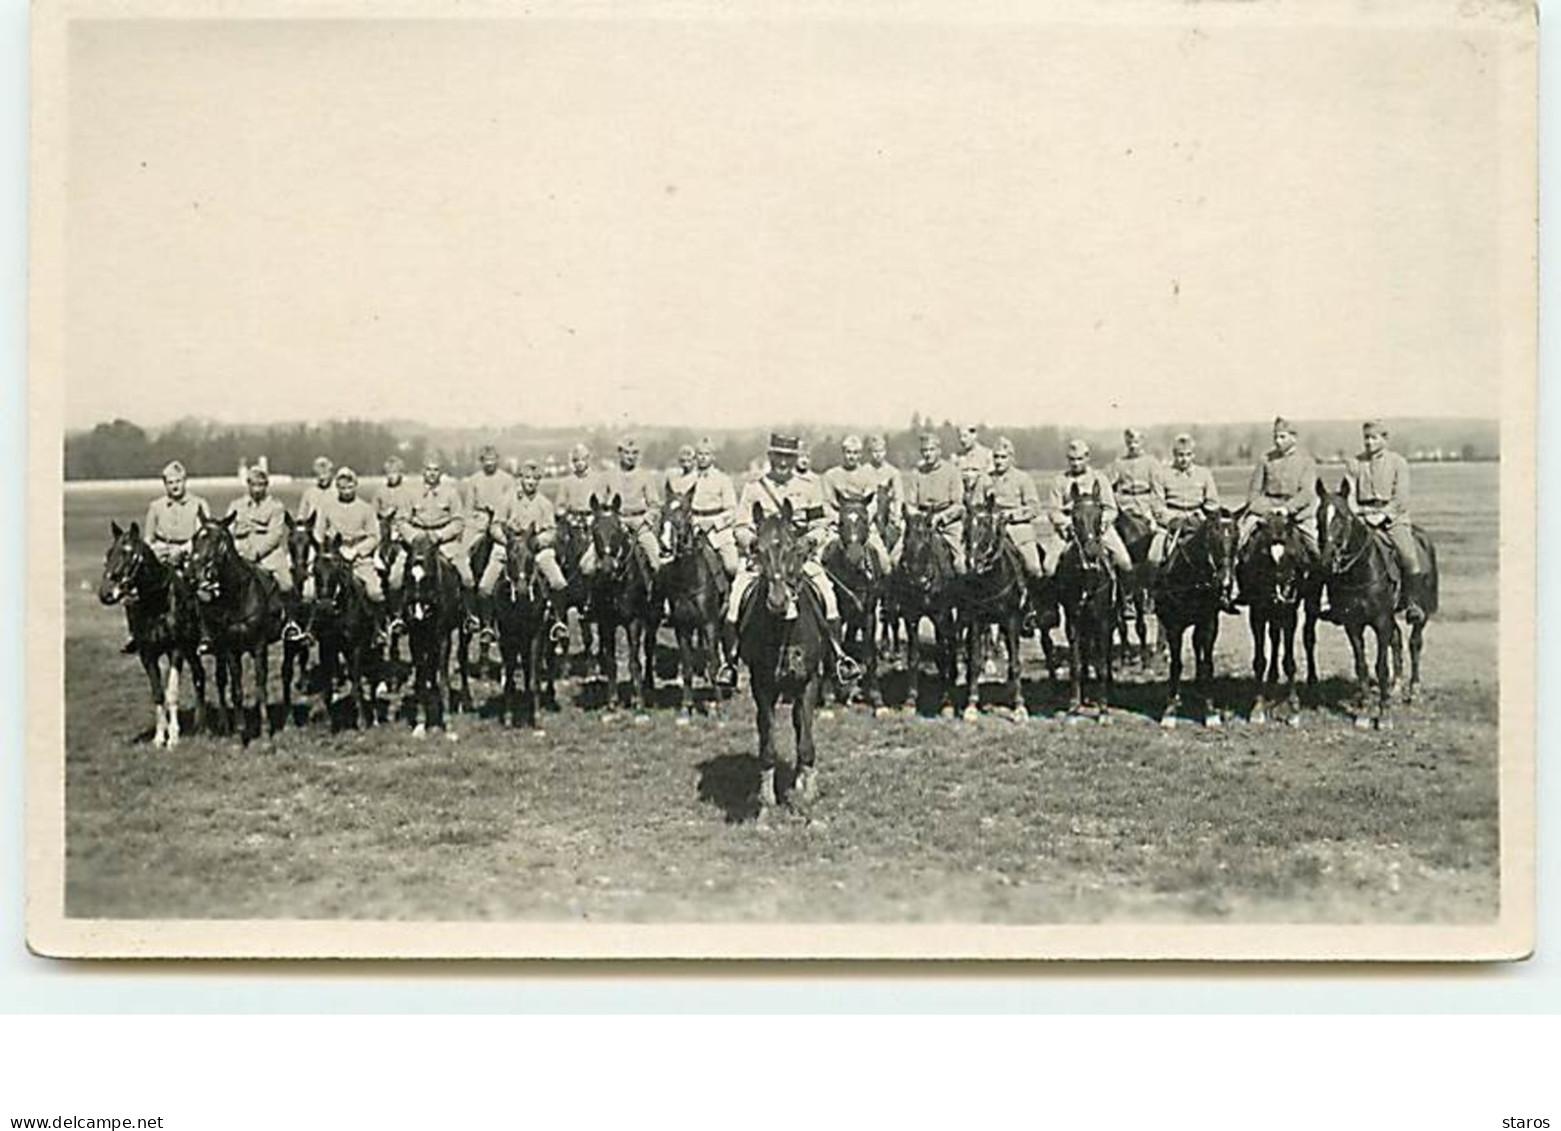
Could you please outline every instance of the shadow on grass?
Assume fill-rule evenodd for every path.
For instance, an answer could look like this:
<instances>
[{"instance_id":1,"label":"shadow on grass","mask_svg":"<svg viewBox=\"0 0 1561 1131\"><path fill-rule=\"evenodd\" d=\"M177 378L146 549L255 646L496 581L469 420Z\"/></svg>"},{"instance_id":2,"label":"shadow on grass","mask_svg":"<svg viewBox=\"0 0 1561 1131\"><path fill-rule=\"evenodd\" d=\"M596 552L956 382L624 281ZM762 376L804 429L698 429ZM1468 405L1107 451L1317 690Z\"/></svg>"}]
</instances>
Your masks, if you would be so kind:
<instances>
[{"instance_id":1,"label":"shadow on grass","mask_svg":"<svg viewBox=\"0 0 1561 1131\"><path fill-rule=\"evenodd\" d=\"M728 824L736 824L755 819L761 810L758 801L759 769L757 757L745 754L727 754L712 758L698 764L699 775L697 793L699 801L714 804L722 810ZM783 771L778 767L777 779Z\"/></svg>"}]
</instances>

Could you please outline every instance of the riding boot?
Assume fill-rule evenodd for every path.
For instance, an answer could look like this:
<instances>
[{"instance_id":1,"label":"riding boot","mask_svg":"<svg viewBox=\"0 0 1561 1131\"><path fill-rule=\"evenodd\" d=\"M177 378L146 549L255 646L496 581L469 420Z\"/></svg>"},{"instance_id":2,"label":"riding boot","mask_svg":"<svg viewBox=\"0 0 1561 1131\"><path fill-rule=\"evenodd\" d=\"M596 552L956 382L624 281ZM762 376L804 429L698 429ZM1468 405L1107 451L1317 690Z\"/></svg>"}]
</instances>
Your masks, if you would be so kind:
<instances>
[{"instance_id":1,"label":"riding boot","mask_svg":"<svg viewBox=\"0 0 1561 1131\"><path fill-rule=\"evenodd\" d=\"M473 589L462 589L462 604L465 620L465 628L468 633L478 633L483 627L481 618L477 615L476 606L477 595Z\"/></svg>"},{"instance_id":2,"label":"riding boot","mask_svg":"<svg viewBox=\"0 0 1561 1131\"><path fill-rule=\"evenodd\" d=\"M721 633L722 660L716 673L715 682L718 687L735 690L737 683L736 659L738 646L738 629L736 624L729 621L723 621Z\"/></svg>"},{"instance_id":3,"label":"riding boot","mask_svg":"<svg viewBox=\"0 0 1561 1131\"><path fill-rule=\"evenodd\" d=\"M1420 601L1421 583L1424 575L1420 573L1404 574L1405 607L1404 612L1407 623L1412 627L1423 625L1428 618Z\"/></svg>"},{"instance_id":4,"label":"riding boot","mask_svg":"<svg viewBox=\"0 0 1561 1131\"><path fill-rule=\"evenodd\" d=\"M567 651L569 635L566 615L559 610L555 597L551 594L545 598L544 622L548 627L548 637L557 652L561 655Z\"/></svg>"},{"instance_id":5,"label":"riding boot","mask_svg":"<svg viewBox=\"0 0 1561 1131\"><path fill-rule=\"evenodd\" d=\"M484 643L492 644L497 642L498 636L494 626L494 602L492 597L479 594L478 598L479 640Z\"/></svg>"},{"instance_id":6,"label":"riding boot","mask_svg":"<svg viewBox=\"0 0 1561 1131\"><path fill-rule=\"evenodd\" d=\"M385 628L386 642L393 645L397 637L405 631L405 625L401 615L402 611L404 598L400 592L389 592L387 596L385 605L387 622Z\"/></svg>"}]
</instances>

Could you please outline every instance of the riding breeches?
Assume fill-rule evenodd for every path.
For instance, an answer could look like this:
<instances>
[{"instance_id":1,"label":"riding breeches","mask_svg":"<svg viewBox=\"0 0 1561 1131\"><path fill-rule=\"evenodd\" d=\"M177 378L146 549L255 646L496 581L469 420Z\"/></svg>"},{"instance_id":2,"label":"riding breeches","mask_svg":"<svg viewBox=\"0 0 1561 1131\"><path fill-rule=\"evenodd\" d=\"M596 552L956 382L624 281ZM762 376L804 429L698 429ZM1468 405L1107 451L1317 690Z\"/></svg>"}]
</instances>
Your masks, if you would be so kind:
<instances>
[{"instance_id":1,"label":"riding breeches","mask_svg":"<svg viewBox=\"0 0 1561 1131\"><path fill-rule=\"evenodd\" d=\"M375 604L384 603L384 589L377 564L372 556L363 556L350 563L352 574L363 586L368 599ZM302 595L306 601L313 601L316 596L316 587L312 574L304 580Z\"/></svg>"},{"instance_id":2,"label":"riding breeches","mask_svg":"<svg viewBox=\"0 0 1561 1131\"><path fill-rule=\"evenodd\" d=\"M1021 556L1025 572L1030 578L1038 579L1044 576L1041 563L1037 537L1032 523L1010 523L1005 529L1005 535Z\"/></svg>"},{"instance_id":3,"label":"riding breeches","mask_svg":"<svg viewBox=\"0 0 1561 1131\"><path fill-rule=\"evenodd\" d=\"M507 560L507 551L503 543L497 543L494 547L483 575L478 586L478 592L485 597L492 596L503 573ZM555 550L550 546L537 551L534 558L538 570L543 576L551 590L556 593L566 588L566 580L557 561Z\"/></svg>"},{"instance_id":4,"label":"riding breeches","mask_svg":"<svg viewBox=\"0 0 1561 1131\"><path fill-rule=\"evenodd\" d=\"M1056 528L1052 527L1046 534L1041 547L1044 551L1043 575L1047 577L1054 576L1063 553L1069 543ZM1114 526L1107 526L1102 533L1100 542L1110 555L1119 574L1132 570L1131 557Z\"/></svg>"},{"instance_id":5,"label":"riding breeches","mask_svg":"<svg viewBox=\"0 0 1561 1131\"><path fill-rule=\"evenodd\" d=\"M165 565L171 565L182 568L187 562L192 548L190 542L169 542L158 539L151 542L150 547L155 557Z\"/></svg>"},{"instance_id":6,"label":"riding breeches","mask_svg":"<svg viewBox=\"0 0 1561 1131\"><path fill-rule=\"evenodd\" d=\"M290 563L284 548L279 548L254 564L267 573L276 581L279 591L284 595L293 593L294 587Z\"/></svg>"},{"instance_id":7,"label":"riding breeches","mask_svg":"<svg viewBox=\"0 0 1561 1131\"><path fill-rule=\"evenodd\" d=\"M454 566L460 578L462 586L470 591L475 585L471 567L469 550L465 546L462 539L453 539L439 544L438 548L441 555Z\"/></svg>"},{"instance_id":8,"label":"riding breeches","mask_svg":"<svg viewBox=\"0 0 1561 1131\"><path fill-rule=\"evenodd\" d=\"M819 561L809 558L801 567L802 572L818 594L824 606L826 620L837 621L839 614L834 587ZM728 603L726 618L729 623L737 623L743 599L760 575L757 570L744 566L735 576Z\"/></svg>"},{"instance_id":9,"label":"riding breeches","mask_svg":"<svg viewBox=\"0 0 1561 1131\"><path fill-rule=\"evenodd\" d=\"M1411 524L1406 515L1389 521L1379 528L1383 531L1391 543L1399 561L1400 567L1404 575L1410 576L1423 572Z\"/></svg>"},{"instance_id":10,"label":"riding breeches","mask_svg":"<svg viewBox=\"0 0 1561 1131\"><path fill-rule=\"evenodd\" d=\"M730 579L736 576L739 566L739 556L734 529L730 526L706 529L706 537L712 549L716 552L726 576Z\"/></svg>"}]
</instances>

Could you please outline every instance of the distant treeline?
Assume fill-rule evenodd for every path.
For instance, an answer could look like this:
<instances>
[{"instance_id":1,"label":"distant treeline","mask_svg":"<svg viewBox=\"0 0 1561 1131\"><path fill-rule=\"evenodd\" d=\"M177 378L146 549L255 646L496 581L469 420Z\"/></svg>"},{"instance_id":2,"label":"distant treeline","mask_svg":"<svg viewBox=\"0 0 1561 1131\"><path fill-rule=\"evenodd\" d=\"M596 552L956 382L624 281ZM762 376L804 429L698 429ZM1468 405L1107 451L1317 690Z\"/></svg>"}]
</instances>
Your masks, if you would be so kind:
<instances>
[{"instance_id":1,"label":"distant treeline","mask_svg":"<svg viewBox=\"0 0 1561 1131\"><path fill-rule=\"evenodd\" d=\"M560 429L515 425L490 429L440 429L405 421L377 422L356 421L240 427L190 419L154 432L122 419L65 437L64 461L67 480L154 477L168 461L179 459L193 476L232 475L240 465L264 457L273 472L307 476L314 458L323 454L364 474L378 473L388 455L399 454L414 473L428 451L441 455L450 471L461 475L475 467L480 446L491 442L510 461L534 458L557 470L566 464L568 448L584 441L598 461L611 458L622 432L604 428ZM1500 458L1498 421L1417 419L1391 422L1393 447L1413 460L1488 461ZM1235 424L1165 424L1145 427L1148 450L1164 456L1176 434L1188 431L1197 441L1200 462L1212 466L1252 464L1269 445L1269 422ZM696 427L649 427L635 430L645 465L673 465L678 447L708 435L716 444L720 465L736 471L762 460L769 431L700 429ZM1046 426L1001 428L978 422L987 445L1003 434L1013 441L1019 466L1040 469L1062 467L1068 441L1076 436L1089 441L1101 465L1121 450L1120 431ZM1359 421L1298 422L1301 445L1322 460L1336 460L1359 449ZM942 436L946 452L954 450L956 424L916 416L903 428L884 432L892 462L907 467L916 461L919 435L930 430ZM866 436L871 429L792 422L773 429L799 435L812 447L817 467L837 463L840 440L851 432Z\"/></svg>"}]
</instances>

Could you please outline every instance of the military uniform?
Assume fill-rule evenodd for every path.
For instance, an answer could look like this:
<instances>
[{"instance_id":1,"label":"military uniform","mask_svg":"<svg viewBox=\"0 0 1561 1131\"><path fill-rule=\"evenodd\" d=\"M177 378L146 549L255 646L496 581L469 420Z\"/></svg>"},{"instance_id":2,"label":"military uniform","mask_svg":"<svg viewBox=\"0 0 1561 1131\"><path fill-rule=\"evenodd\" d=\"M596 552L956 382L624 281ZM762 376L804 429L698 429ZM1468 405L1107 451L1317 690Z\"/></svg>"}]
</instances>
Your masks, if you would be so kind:
<instances>
[{"instance_id":1,"label":"military uniform","mask_svg":"<svg viewBox=\"0 0 1561 1131\"><path fill-rule=\"evenodd\" d=\"M817 479L805 479L794 475L784 484L767 474L746 485L738 502L735 535L738 545L746 552L756 539L755 506L764 517L781 513L783 502L790 501L795 520L803 529L808 542L808 553L801 570L818 593L824 605L826 621L838 621L838 609L835 592L819 560L829 531L825 503ZM729 600L726 621L736 624L744 595L758 578L758 573L750 561L736 573Z\"/></svg>"},{"instance_id":2,"label":"military uniform","mask_svg":"<svg viewBox=\"0 0 1561 1131\"><path fill-rule=\"evenodd\" d=\"M480 512L485 510L496 514L516 492L518 485L517 479L501 467L490 474L480 468L463 482L466 513L475 519L468 526L464 535L469 548L484 531L483 516Z\"/></svg>"},{"instance_id":3,"label":"military uniform","mask_svg":"<svg viewBox=\"0 0 1561 1131\"><path fill-rule=\"evenodd\" d=\"M996 509L1003 518L1005 534L1021 555L1026 573L1034 579L1043 576L1034 522L1040 515L1041 502L1038 491L1031 476L1010 465L1002 473L994 472L985 479L984 489L992 498Z\"/></svg>"},{"instance_id":4,"label":"military uniform","mask_svg":"<svg viewBox=\"0 0 1561 1131\"><path fill-rule=\"evenodd\" d=\"M1155 527L1163 527L1167 520L1164 483L1165 469L1157 458L1147 453L1136 456L1120 456L1111 465L1106 473L1121 512L1148 519Z\"/></svg>"},{"instance_id":5,"label":"military uniform","mask_svg":"<svg viewBox=\"0 0 1561 1131\"><path fill-rule=\"evenodd\" d=\"M977 441L969 450L958 452L952 457L952 461L963 477L968 472L975 473L981 477L990 477L994 471L995 466L991 449Z\"/></svg>"},{"instance_id":6,"label":"military uniform","mask_svg":"<svg viewBox=\"0 0 1561 1131\"><path fill-rule=\"evenodd\" d=\"M882 533L890 552L890 565L897 564L903 544L898 534L903 523L903 512L905 491L903 477L900 470L886 460L880 464L873 464L870 459L865 465L876 477L876 490L880 499L888 498L882 513L887 516Z\"/></svg>"},{"instance_id":7,"label":"military uniform","mask_svg":"<svg viewBox=\"0 0 1561 1131\"><path fill-rule=\"evenodd\" d=\"M1168 535L1173 536L1193 527L1201 521L1205 508L1219 505L1218 487L1212 473L1208 468L1195 464L1180 470L1173 464L1163 469L1163 487L1167 529L1157 530L1148 550L1148 561L1157 564L1163 562L1167 551Z\"/></svg>"},{"instance_id":8,"label":"military uniform","mask_svg":"<svg viewBox=\"0 0 1561 1131\"><path fill-rule=\"evenodd\" d=\"M852 468L839 465L826 471L821 480L822 495L832 530L825 552L839 540L838 517L841 502L861 502L871 498L876 510L883 476L876 470L864 463ZM873 555L881 574L887 575L892 567L889 552L871 509L866 545Z\"/></svg>"},{"instance_id":9,"label":"military uniform","mask_svg":"<svg viewBox=\"0 0 1561 1131\"><path fill-rule=\"evenodd\" d=\"M275 578L281 593L291 593L294 589L286 542L288 529L286 507L277 499L269 495L257 502L247 494L231 502L228 512L234 519L230 529L239 553Z\"/></svg>"},{"instance_id":10,"label":"military uniform","mask_svg":"<svg viewBox=\"0 0 1561 1131\"><path fill-rule=\"evenodd\" d=\"M305 489L300 500L297 516L299 522L309 524L314 522L322 506L336 498L334 480L322 485L317 481L310 483Z\"/></svg>"},{"instance_id":11,"label":"military uniform","mask_svg":"<svg viewBox=\"0 0 1561 1131\"><path fill-rule=\"evenodd\" d=\"M1410 472L1408 462L1401 454L1384 448L1373 456L1363 451L1355 456L1347 465L1346 474L1352 485L1353 508L1363 516L1382 515L1383 519L1379 526L1391 542L1405 574L1420 573L1419 553L1414 541L1409 510Z\"/></svg>"},{"instance_id":12,"label":"military uniform","mask_svg":"<svg viewBox=\"0 0 1561 1131\"><path fill-rule=\"evenodd\" d=\"M704 531L708 542L717 554L728 577L734 577L739 566L737 545L735 535L737 500L735 488L730 477L722 470L713 467L695 470L690 481L693 493L691 501L692 521L695 528Z\"/></svg>"},{"instance_id":13,"label":"military uniform","mask_svg":"<svg viewBox=\"0 0 1561 1131\"><path fill-rule=\"evenodd\" d=\"M381 521L390 520L392 537L399 537L400 521L412 513L419 491L413 484L404 479L395 485L382 484L375 497L374 504L376 515ZM387 588L393 593L399 592L404 583L405 554L396 554L388 569L386 579Z\"/></svg>"},{"instance_id":14,"label":"military uniform","mask_svg":"<svg viewBox=\"0 0 1561 1131\"><path fill-rule=\"evenodd\" d=\"M1282 505L1293 518L1308 550L1314 557L1317 553L1318 539L1315 490L1319 475L1313 457L1294 446L1287 454L1272 448L1254 469L1248 488L1248 510L1242 521L1242 540L1248 539L1260 521Z\"/></svg>"},{"instance_id":15,"label":"military uniform","mask_svg":"<svg viewBox=\"0 0 1561 1131\"><path fill-rule=\"evenodd\" d=\"M443 481L434 487L425 486L415 496L410 513L398 520L398 537L407 544L420 534L430 538L437 546L441 555L455 567L464 586L470 590L474 584L469 557L464 548L465 515L460 493L454 485Z\"/></svg>"},{"instance_id":16,"label":"military uniform","mask_svg":"<svg viewBox=\"0 0 1561 1131\"><path fill-rule=\"evenodd\" d=\"M143 530L143 537L159 560L165 563L181 564L188 558L193 537L198 530L202 519L211 517L209 506L202 497L187 492L178 502L166 495L153 500L148 509Z\"/></svg>"},{"instance_id":17,"label":"military uniform","mask_svg":"<svg viewBox=\"0 0 1561 1131\"><path fill-rule=\"evenodd\" d=\"M966 564L963 531L964 501L964 484L960 468L949 461L940 461L934 468L924 469L919 466L905 475L905 511L931 515L936 528L952 553L955 572L960 575L966 573Z\"/></svg>"},{"instance_id":18,"label":"military uniform","mask_svg":"<svg viewBox=\"0 0 1561 1131\"><path fill-rule=\"evenodd\" d=\"M624 526L640 546L651 569L658 569L662 554L658 533L663 497L656 473L649 469L637 468L628 471L618 468L601 476L599 498L603 505L610 507L614 497L619 499L619 516ZM596 572L597 560L594 543L583 552L580 563L581 572L588 576Z\"/></svg>"},{"instance_id":19,"label":"military uniform","mask_svg":"<svg viewBox=\"0 0 1561 1131\"><path fill-rule=\"evenodd\" d=\"M1098 489L1102 509L1102 544L1110 554L1118 571L1126 572L1132 569L1131 559L1115 527L1118 507L1110 482L1104 473L1094 468L1087 468L1077 476L1064 469L1050 481L1045 507L1049 525L1042 547L1045 552L1043 567L1046 576L1053 576L1067 543L1066 534L1071 531L1072 490L1076 486L1080 494L1089 495Z\"/></svg>"},{"instance_id":20,"label":"military uniform","mask_svg":"<svg viewBox=\"0 0 1561 1131\"><path fill-rule=\"evenodd\" d=\"M534 531L537 549L534 555L537 567L554 593L562 591L567 584L557 561L555 547L557 527L556 514L553 503L539 491L531 495L518 488L495 512L493 522L517 536L524 536L529 529ZM503 541L497 540L479 584L479 593L485 597L492 597L507 561L507 551Z\"/></svg>"},{"instance_id":21,"label":"military uniform","mask_svg":"<svg viewBox=\"0 0 1561 1131\"><path fill-rule=\"evenodd\" d=\"M341 539L340 554L350 563L353 575L362 583L370 601L377 604L385 599L375 557L380 538L379 521L373 505L363 499L356 497L348 503L338 498L321 505L316 518L315 536L322 544L332 537L339 535Z\"/></svg>"}]
</instances>

